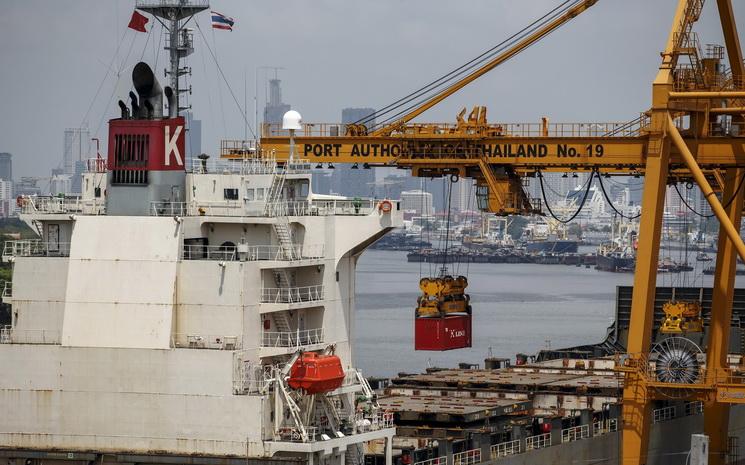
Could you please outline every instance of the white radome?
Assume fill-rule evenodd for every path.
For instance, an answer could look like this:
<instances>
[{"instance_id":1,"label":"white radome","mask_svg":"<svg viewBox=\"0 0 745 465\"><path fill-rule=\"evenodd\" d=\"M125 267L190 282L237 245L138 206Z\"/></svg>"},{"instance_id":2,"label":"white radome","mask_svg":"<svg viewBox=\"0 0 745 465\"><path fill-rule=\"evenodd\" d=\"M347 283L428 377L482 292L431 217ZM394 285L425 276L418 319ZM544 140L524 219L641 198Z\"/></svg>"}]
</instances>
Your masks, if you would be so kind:
<instances>
[{"instance_id":1,"label":"white radome","mask_svg":"<svg viewBox=\"0 0 745 465\"><path fill-rule=\"evenodd\" d=\"M283 115L282 126L283 130L297 130L301 129L302 117L297 111L293 110L289 110Z\"/></svg>"}]
</instances>

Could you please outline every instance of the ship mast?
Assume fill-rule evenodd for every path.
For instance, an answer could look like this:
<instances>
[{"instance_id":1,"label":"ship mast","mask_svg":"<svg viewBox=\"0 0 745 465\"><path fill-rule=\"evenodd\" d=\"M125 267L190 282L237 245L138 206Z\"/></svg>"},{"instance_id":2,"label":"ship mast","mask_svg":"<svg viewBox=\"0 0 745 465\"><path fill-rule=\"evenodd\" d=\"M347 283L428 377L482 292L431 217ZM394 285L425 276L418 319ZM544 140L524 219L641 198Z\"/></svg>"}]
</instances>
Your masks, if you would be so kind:
<instances>
[{"instance_id":1,"label":"ship mast","mask_svg":"<svg viewBox=\"0 0 745 465\"><path fill-rule=\"evenodd\" d=\"M180 77L184 75L190 75L192 70L188 67L180 67L180 60L193 53L193 34L186 26L194 15L209 8L209 0L136 0L136 8L152 15L159 21L168 32L165 49L169 51L170 56L169 67L165 69L165 74L169 79L169 85L173 92L174 108L169 108L170 117L177 116L179 112L190 108L190 106L180 106L179 102L181 93L190 92L190 87L180 86Z\"/></svg>"}]
</instances>

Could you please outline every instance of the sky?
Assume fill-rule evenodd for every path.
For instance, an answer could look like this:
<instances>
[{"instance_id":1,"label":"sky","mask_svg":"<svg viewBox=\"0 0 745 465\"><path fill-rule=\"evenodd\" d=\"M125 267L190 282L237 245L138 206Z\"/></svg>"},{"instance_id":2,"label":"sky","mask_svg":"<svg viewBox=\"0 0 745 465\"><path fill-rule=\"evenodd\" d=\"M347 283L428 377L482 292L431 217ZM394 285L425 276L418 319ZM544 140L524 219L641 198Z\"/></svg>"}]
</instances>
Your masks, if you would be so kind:
<instances>
[{"instance_id":1,"label":"sky","mask_svg":"<svg viewBox=\"0 0 745 465\"><path fill-rule=\"evenodd\" d=\"M193 93L188 98L196 118L203 120L202 151L216 156L221 138L242 139L245 124L240 107L246 106L249 124L254 124L254 95L260 109L263 105L268 67L280 67L284 101L302 114L305 122L339 122L343 107L381 108L482 53L560 4L562 0L289 0L211 0L211 8L237 20L234 31L211 30L209 14L201 13L195 33L195 53L185 61L194 73L189 80ZM131 69L141 59L154 66L162 85L165 58L162 29L152 18L144 34L126 28L134 7L134 0L4 0L0 26L0 151L14 154L14 176L49 176L50 170L61 165L64 128L86 125L105 145L108 119L118 116L117 99L125 99L131 87ZM537 122L546 115L554 122L628 121L649 107L651 89L677 0L599 0L595 6L534 46L422 115L418 121L453 122L460 108L487 105L490 122ZM703 43L722 43L715 1L708 1L697 28ZM745 27L745 6L734 1L741 32ZM224 81L208 48L212 49L228 83Z\"/></svg>"}]
</instances>

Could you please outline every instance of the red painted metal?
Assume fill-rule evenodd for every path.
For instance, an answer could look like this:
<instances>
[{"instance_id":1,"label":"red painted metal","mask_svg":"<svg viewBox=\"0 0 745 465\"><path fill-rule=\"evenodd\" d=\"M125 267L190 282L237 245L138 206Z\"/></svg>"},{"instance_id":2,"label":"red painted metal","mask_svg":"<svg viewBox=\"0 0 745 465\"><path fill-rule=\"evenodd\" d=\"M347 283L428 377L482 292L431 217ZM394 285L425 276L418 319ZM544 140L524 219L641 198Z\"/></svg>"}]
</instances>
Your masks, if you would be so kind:
<instances>
[{"instance_id":1,"label":"red painted metal","mask_svg":"<svg viewBox=\"0 0 745 465\"><path fill-rule=\"evenodd\" d=\"M183 171L185 167L185 121L183 117L155 120L117 119L109 121L109 136L107 165L110 171L121 170L148 171ZM175 144L170 143L175 139Z\"/></svg>"},{"instance_id":2,"label":"red painted metal","mask_svg":"<svg viewBox=\"0 0 745 465\"><path fill-rule=\"evenodd\" d=\"M302 389L309 394L314 394L332 391L338 388L342 385L345 375L339 357L334 355L322 355L312 352L308 352L302 354L290 369L290 376L288 382L289 386L293 389Z\"/></svg>"},{"instance_id":3,"label":"red painted metal","mask_svg":"<svg viewBox=\"0 0 745 465\"><path fill-rule=\"evenodd\" d=\"M471 315L453 315L443 317L415 318L415 350L432 351L443 351L471 347L472 324Z\"/></svg>"}]
</instances>

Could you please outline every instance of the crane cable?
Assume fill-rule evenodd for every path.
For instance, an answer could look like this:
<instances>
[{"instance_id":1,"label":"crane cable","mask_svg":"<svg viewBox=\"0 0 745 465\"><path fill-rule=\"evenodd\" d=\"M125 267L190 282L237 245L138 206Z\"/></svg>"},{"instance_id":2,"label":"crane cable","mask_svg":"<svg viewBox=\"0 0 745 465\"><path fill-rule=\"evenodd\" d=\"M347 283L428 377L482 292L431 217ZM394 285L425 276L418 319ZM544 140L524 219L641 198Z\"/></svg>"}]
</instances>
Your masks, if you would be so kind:
<instances>
[{"instance_id":1,"label":"crane cable","mask_svg":"<svg viewBox=\"0 0 745 465\"><path fill-rule=\"evenodd\" d=\"M597 175L601 189L606 200L609 205L613 210L616 213L623 218L629 220L633 220L639 218L641 215L641 210L637 215L631 216L627 216L622 213L615 207L610 198L605 188L603 182L602 177L599 172Z\"/></svg>"},{"instance_id":2,"label":"crane cable","mask_svg":"<svg viewBox=\"0 0 745 465\"><path fill-rule=\"evenodd\" d=\"M544 203L548 211L553 218L563 224L567 224L571 222L580 212L583 209L589 194L592 184L592 180L593 176L590 176L586 182L587 186L581 202L576 212L575 212L567 219L561 219L555 215L550 206L547 199L544 187L543 174L538 170L538 176L542 195Z\"/></svg>"},{"instance_id":3,"label":"crane cable","mask_svg":"<svg viewBox=\"0 0 745 465\"><path fill-rule=\"evenodd\" d=\"M566 0L561 4L513 35L466 63L456 68L448 73L371 114L364 117L354 122L353 124L365 124L369 123L376 118L394 111L412 101L450 82L457 77L472 69L490 59L510 45L514 44L518 39L522 39L534 31L539 27L578 4L581 0ZM385 120L385 122L395 119L395 115ZM567 7L566 6L569 2L573 3Z\"/></svg>"},{"instance_id":4,"label":"crane cable","mask_svg":"<svg viewBox=\"0 0 745 465\"><path fill-rule=\"evenodd\" d=\"M705 218L711 218L715 216L715 214L707 215L699 212L692 208L688 202L684 199L678 188L676 182L673 186L681 200L684 205L692 212L698 216ZM725 203L721 206L725 209L728 208L737 196L745 181L745 176L743 176L731 198Z\"/></svg>"},{"instance_id":5,"label":"crane cable","mask_svg":"<svg viewBox=\"0 0 745 465\"><path fill-rule=\"evenodd\" d=\"M375 125L374 128L378 128L393 123L397 119L409 112L421 106L436 95L431 93L427 96L421 93L422 98ZM561 15L580 2L582 0L575 0L575 3L561 12L555 14L539 25L528 30L522 35L511 41L505 46L500 48L497 52L503 52L510 46L514 45L539 29L544 25ZM436 87L441 87L451 82L455 79L463 75L486 62L497 55L494 53L448 79ZM509 58L511 58L533 46L551 33L563 26L562 24L536 41L528 45L524 49ZM386 113L396 110L417 97L411 97L405 102L385 112Z\"/></svg>"},{"instance_id":6,"label":"crane cable","mask_svg":"<svg viewBox=\"0 0 745 465\"><path fill-rule=\"evenodd\" d=\"M447 271L448 257L449 239L450 235L451 213L452 187L455 181L451 178L448 187L447 191L446 210L447 214L446 219L446 232L444 250L444 258L442 267L440 271L441 276L445 276Z\"/></svg>"}]
</instances>

